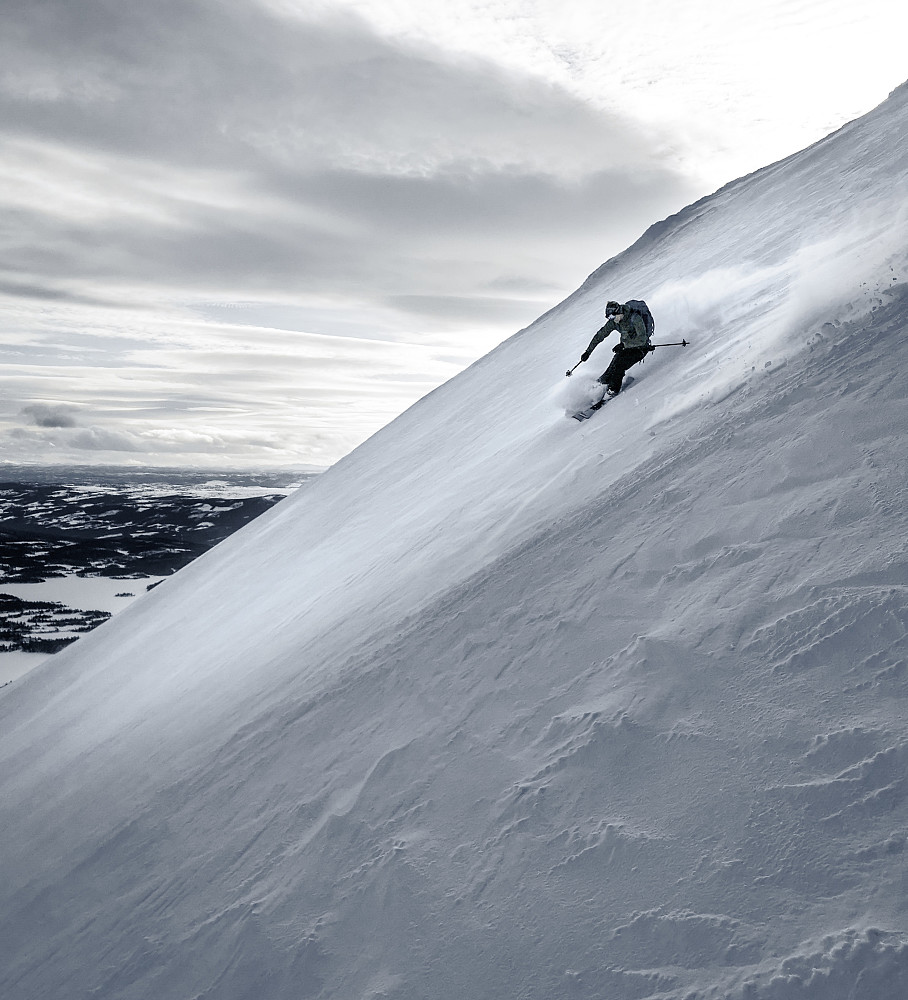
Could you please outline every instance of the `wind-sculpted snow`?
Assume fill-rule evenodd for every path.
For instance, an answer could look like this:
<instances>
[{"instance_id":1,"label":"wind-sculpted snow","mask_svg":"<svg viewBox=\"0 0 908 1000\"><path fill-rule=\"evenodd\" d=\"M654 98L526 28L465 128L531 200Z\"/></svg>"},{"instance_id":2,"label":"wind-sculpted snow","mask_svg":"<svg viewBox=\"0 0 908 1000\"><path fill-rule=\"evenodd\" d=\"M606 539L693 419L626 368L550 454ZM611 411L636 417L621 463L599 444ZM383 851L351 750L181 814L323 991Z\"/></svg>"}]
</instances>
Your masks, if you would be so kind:
<instances>
[{"instance_id":1,"label":"wind-sculpted snow","mask_svg":"<svg viewBox=\"0 0 908 1000\"><path fill-rule=\"evenodd\" d=\"M0 993L11 1000L431 998L669 1000L892 1000L907 993L908 947L904 889L908 875L908 510L906 204L908 87L878 110L802 154L736 183L655 228L558 307L412 409L300 493L260 517L0 698L4 864L0 934ZM564 418L565 397L600 372L598 356L564 380L610 298L645 297L656 313L658 339L691 339L691 348L652 355L633 389L581 426Z\"/></svg>"}]
</instances>

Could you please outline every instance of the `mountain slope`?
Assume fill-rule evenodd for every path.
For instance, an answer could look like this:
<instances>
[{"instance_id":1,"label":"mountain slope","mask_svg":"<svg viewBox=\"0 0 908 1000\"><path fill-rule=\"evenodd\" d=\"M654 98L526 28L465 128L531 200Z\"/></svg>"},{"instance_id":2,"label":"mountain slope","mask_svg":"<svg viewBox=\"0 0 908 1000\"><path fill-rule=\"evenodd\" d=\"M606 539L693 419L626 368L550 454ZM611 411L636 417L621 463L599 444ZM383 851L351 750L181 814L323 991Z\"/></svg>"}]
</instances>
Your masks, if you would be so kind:
<instances>
[{"instance_id":1,"label":"mountain slope","mask_svg":"<svg viewBox=\"0 0 908 1000\"><path fill-rule=\"evenodd\" d=\"M906 230L908 86L878 109L803 153L733 184L654 228L559 306L413 408L308 487L207 554L0 698L1 803L6 859L0 934L0 987L5 998L604 997L893 998L908 987L905 844L908 833L908 612L906 608ZM607 298L646 297L657 318L657 340L688 338L692 348L657 352L639 369L639 382L583 426L564 419L564 409L609 362L605 347L569 381L561 375L587 344Z\"/></svg>"}]
</instances>

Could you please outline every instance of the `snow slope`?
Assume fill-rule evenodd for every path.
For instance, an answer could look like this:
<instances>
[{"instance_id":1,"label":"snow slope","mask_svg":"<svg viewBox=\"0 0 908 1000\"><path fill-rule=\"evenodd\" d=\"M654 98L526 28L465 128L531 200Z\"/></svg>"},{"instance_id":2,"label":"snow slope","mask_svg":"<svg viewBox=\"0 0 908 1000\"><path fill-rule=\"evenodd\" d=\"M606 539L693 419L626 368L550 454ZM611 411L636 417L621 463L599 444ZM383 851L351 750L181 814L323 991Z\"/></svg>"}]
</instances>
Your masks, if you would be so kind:
<instances>
[{"instance_id":1,"label":"snow slope","mask_svg":"<svg viewBox=\"0 0 908 1000\"><path fill-rule=\"evenodd\" d=\"M718 998L882 1000L908 995L908 626L906 336L908 317L908 84L875 111L804 152L741 180L659 225L596 273L574 295L392 423L301 493L289 498L0 696L0 804L4 849L0 912L0 994L7 1000L327 998ZM567 381L609 298L645 297L657 317L657 340L688 338L692 347L659 351L636 371L638 383L582 426L563 415L610 359L607 345Z\"/></svg>"}]
</instances>

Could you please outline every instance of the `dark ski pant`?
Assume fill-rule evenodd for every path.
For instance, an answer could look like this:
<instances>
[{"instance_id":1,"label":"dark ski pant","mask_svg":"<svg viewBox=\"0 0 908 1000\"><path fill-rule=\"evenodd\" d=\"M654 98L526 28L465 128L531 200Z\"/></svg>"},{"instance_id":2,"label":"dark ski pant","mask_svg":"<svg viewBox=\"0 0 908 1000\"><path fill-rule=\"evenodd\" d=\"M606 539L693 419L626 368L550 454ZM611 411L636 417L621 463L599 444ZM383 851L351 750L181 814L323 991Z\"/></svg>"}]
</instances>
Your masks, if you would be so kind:
<instances>
[{"instance_id":1,"label":"dark ski pant","mask_svg":"<svg viewBox=\"0 0 908 1000\"><path fill-rule=\"evenodd\" d=\"M599 377L598 381L606 386L613 393L620 391L624 377L628 369L645 358L648 352L643 348L628 348L618 344L615 349L613 360L604 373Z\"/></svg>"}]
</instances>

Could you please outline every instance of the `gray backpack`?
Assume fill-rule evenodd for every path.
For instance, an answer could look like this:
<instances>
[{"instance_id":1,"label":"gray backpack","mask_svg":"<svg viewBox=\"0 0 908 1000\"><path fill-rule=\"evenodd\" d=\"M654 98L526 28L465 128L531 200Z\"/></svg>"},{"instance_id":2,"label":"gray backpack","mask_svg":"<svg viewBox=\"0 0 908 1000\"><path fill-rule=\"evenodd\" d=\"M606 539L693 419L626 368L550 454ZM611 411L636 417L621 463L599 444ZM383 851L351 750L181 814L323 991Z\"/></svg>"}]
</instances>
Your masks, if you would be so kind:
<instances>
[{"instance_id":1,"label":"gray backpack","mask_svg":"<svg viewBox=\"0 0 908 1000\"><path fill-rule=\"evenodd\" d=\"M626 310L639 314L644 320L648 339L652 337L654 333L655 327L654 319L650 310L644 300L629 300L623 304Z\"/></svg>"}]
</instances>

